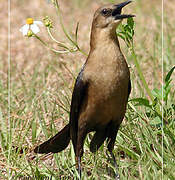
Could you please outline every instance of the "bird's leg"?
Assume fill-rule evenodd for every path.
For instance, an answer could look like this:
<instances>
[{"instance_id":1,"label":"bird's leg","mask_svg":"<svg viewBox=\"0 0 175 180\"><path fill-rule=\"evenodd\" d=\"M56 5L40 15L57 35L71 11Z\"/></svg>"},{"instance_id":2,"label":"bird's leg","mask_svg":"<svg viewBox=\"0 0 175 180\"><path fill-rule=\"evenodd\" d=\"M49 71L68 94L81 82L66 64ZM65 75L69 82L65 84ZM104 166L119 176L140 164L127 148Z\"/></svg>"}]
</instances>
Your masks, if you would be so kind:
<instances>
[{"instance_id":1,"label":"bird's leg","mask_svg":"<svg viewBox=\"0 0 175 180\"><path fill-rule=\"evenodd\" d=\"M108 138L107 140L108 144L107 148L108 148L107 154L109 161L112 157L113 164L115 168L115 179L117 180L121 179L120 178L118 171L118 168L115 157L112 151L113 151L116 137L119 127L119 125L117 125L112 122L108 128ZM111 158L109 157L108 152L109 151Z\"/></svg>"},{"instance_id":2,"label":"bird's leg","mask_svg":"<svg viewBox=\"0 0 175 180\"><path fill-rule=\"evenodd\" d=\"M80 180L81 180L81 158L83 155L83 149L84 141L86 134L85 128L79 129L81 128L79 128L77 140L76 150L76 154L78 169L79 176Z\"/></svg>"},{"instance_id":3,"label":"bird's leg","mask_svg":"<svg viewBox=\"0 0 175 180\"><path fill-rule=\"evenodd\" d=\"M108 154L108 150L106 153L108 157L108 159L110 162L112 158L112 160L115 168L115 178L116 180L120 180L120 176L118 172L118 166L114 155L112 151L109 151L110 155Z\"/></svg>"},{"instance_id":4,"label":"bird's leg","mask_svg":"<svg viewBox=\"0 0 175 180\"><path fill-rule=\"evenodd\" d=\"M82 172L81 167L81 157L80 156L76 156L77 168L78 166L77 171L78 169L79 178L77 179L81 180L81 170Z\"/></svg>"},{"instance_id":5,"label":"bird's leg","mask_svg":"<svg viewBox=\"0 0 175 180\"><path fill-rule=\"evenodd\" d=\"M116 180L119 180L120 178L118 171L118 166L114 155L112 151L111 150L110 154L113 160L114 164L114 165L116 172L115 176Z\"/></svg>"},{"instance_id":6,"label":"bird's leg","mask_svg":"<svg viewBox=\"0 0 175 180\"><path fill-rule=\"evenodd\" d=\"M78 160L78 171L80 180L81 180L81 157L79 155Z\"/></svg>"},{"instance_id":7,"label":"bird's leg","mask_svg":"<svg viewBox=\"0 0 175 180\"><path fill-rule=\"evenodd\" d=\"M76 158L78 168L79 180L81 180L81 158L82 157L78 156Z\"/></svg>"}]
</instances>

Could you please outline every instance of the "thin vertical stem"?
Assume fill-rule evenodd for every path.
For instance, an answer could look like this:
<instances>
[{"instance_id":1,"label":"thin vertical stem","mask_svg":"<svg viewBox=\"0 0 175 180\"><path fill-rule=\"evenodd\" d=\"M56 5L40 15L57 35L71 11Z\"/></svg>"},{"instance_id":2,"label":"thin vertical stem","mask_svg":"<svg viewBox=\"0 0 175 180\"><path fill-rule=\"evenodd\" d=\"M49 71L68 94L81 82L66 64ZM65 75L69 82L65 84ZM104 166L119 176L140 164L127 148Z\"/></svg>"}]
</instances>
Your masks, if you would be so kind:
<instances>
[{"instance_id":1,"label":"thin vertical stem","mask_svg":"<svg viewBox=\"0 0 175 180\"><path fill-rule=\"evenodd\" d=\"M11 48L10 33L11 29L10 22L11 15L10 11L11 7L10 8L11 2L12 1L8 0L8 120L7 137L6 142L10 143L9 144L8 151L8 159L7 161L8 165L7 169L8 173L8 176L10 176L10 168L9 170L10 164L10 155L11 147L10 149L11 143L11 123L10 110L11 98L10 100L11 94L11 89L10 91L11 85L11 75L10 70L11 72L11 62L10 64L11 58Z\"/></svg>"},{"instance_id":2,"label":"thin vertical stem","mask_svg":"<svg viewBox=\"0 0 175 180\"><path fill-rule=\"evenodd\" d=\"M161 36L162 36L161 40L162 40L161 44L162 48L161 46L162 52L161 56L162 66L162 93L161 91L162 95L162 104L161 108L162 114L162 155L161 153L162 159L162 179L163 179L164 163L163 159L164 153L163 151L164 149L163 143L164 139L164 122L163 120L164 116L163 118L164 114L163 107L164 103L163 101L164 93L163 88L164 82L163 84L164 80L163 82L164 78L163 76L164 72L163 62L164 56L164 0L162 0L162 13L161 22L162 20L161 29Z\"/></svg>"}]
</instances>

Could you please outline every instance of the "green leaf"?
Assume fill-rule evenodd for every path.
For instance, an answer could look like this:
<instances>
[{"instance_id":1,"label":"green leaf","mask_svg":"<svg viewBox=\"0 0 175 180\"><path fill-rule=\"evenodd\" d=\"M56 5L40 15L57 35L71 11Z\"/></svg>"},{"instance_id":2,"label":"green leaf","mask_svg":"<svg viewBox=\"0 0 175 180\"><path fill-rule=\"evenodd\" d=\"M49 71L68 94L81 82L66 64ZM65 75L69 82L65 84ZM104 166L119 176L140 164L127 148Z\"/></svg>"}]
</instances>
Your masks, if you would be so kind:
<instances>
[{"instance_id":1,"label":"green leaf","mask_svg":"<svg viewBox=\"0 0 175 180\"><path fill-rule=\"evenodd\" d=\"M121 34L117 33L117 35L125 41L125 36L124 36Z\"/></svg>"},{"instance_id":2,"label":"green leaf","mask_svg":"<svg viewBox=\"0 0 175 180\"><path fill-rule=\"evenodd\" d=\"M166 82L168 82L175 68L175 65L168 73L166 76L165 81Z\"/></svg>"},{"instance_id":3,"label":"green leaf","mask_svg":"<svg viewBox=\"0 0 175 180\"><path fill-rule=\"evenodd\" d=\"M32 142L35 142L37 129L37 125L33 120L32 125Z\"/></svg>"},{"instance_id":4,"label":"green leaf","mask_svg":"<svg viewBox=\"0 0 175 180\"><path fill-rule=\"evenodd\" d=\"M78 38L78 34L79 26L79 22L78 22L76 27L75 34L75 41L77 44Z\"/></svg>"},{"instance_id":5,"label":"green leaf","mask_svg":"<svg viewBox=\"0 0 175 180\"><path fill-rule=\"evenodd\" d=\"M127 23L131 28L132 30L134 27L134 21L132 17L131 17L127 19Z\"/></svg>"},{"instance_id":6,"label":"green leaf","mask_svg":"<svg viewBox=\"0 0 175 180\"><path fill-rule=\"evenodd\" d=\"M171 79L167 81L166 81L165 85L163 87L164 91L165 90L170 87Z\"/></svg>"},{"instance_id":7,"label":"green leaf","mask_svg":"<svg viewBox=\"0 0 175 180\"><path fill-rule=\"evenodd\" d=\"M161 90L160 90L156 88L152 90L152 92L153 96L158 98L159 100L162 99L162 94Z\"/></svg>"},{"instance_id":8,"label":"green leaf","mask_svg":"<svg viewBox=\"0 0 175 180\"><path fill-rule=\"evenodd\" d=\"M134 23L133 18L129 18L129 20L127 20L127 24L120 24L117 30L117 35L124 40L128 48L129 48L131 47L133 43L134 27Z\"/></svg>"},{"instance_id":9,"label":"green leaf","mask_svg":"<svg viewBox=\"0 0 175 180\"><path fill-rule=\"evenodd\" d=\"M157 117L155 117L152 121L151 119L150 123L152 126L160 127L162 123L162 121L158 115Z\"/></svg>"},{"instance_id":10,"label":"green leaf","mask_svg":"<svg viewBox=\"0 0 175 180\"><path fill-rule=\"evenodd\" d=\"M133 98L135 99L131 99L130 101L139 103L136 105L143 105L147 107L151 107L150 103L149 105L149 100L144 98Z\"/></svg>"}]
</instances>

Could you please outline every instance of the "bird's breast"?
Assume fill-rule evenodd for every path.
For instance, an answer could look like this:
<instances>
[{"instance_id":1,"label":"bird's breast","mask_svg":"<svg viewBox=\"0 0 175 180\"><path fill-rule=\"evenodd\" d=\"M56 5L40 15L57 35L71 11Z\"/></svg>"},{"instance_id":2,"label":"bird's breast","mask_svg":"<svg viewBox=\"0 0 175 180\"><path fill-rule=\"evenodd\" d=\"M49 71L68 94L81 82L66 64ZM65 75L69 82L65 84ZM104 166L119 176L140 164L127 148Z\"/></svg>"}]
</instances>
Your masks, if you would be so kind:
<instances>
[{"instance_id":1,"label":"bird's breast","mask_svg":"<svg viewBox=\"0 0 175 180\"><path fill-rule=\"evenodd\" d=\"M84 76L86 79L90 84L90 88L93 94L97 96L101 96L105 99L115 96L125 95L125 91L120 91L124 89L128 90L128 84L130 76L128 66L122 54L119 56L115 56L109 57L105 59L104 56L99 60L95 60L87 64L84 70Z\"/></svg>"},{"instance_id":2,"label":"bird's breast","mask_svg":"<svg viewBox=\"0 0 175 180\"><path fill-rule=\"evenodd\" d=\"M97 124L106 124L112 119L120 121L123 117L125 112L127 102L128 92L129 74L129 70L127 65L125 61L123 62L117 63L119 62L112 63L114 62L108 62L108 64L100 63L96 66L95 65L91 67L90 66L85 68L84 74L86 78L88 78L89 85L88 92L88 102L86 108L88 114L91 114L90 119L94 118L93 119L96 123Z\"/></svg>"}]
</instances>

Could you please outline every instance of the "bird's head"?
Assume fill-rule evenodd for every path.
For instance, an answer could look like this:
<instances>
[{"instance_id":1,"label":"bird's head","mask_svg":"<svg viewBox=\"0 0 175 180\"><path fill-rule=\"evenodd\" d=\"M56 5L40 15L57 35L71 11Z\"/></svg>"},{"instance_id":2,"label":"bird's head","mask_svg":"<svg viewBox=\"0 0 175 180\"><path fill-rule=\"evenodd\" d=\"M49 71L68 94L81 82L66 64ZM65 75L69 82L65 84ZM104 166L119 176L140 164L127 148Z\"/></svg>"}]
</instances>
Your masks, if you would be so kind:
<instances>
[{"instance_id":1,"label":"bird's head","mask_svg":"<svg viewBox=\"0 0 175 180\"><path fill-rule=\"evenodd\" d=\"M93 28L103 29L108 30L116 29L116 28L122 20L123 19L131 17L134 17L134 15L128 14L121 14L122 8L126 6L128 4L132 2L133 1L129 0L122 3L118 4L113 5L115 4L106 5L97 9L97 10L94 15L93 22Z\"/></svg>"}]
</instances>

